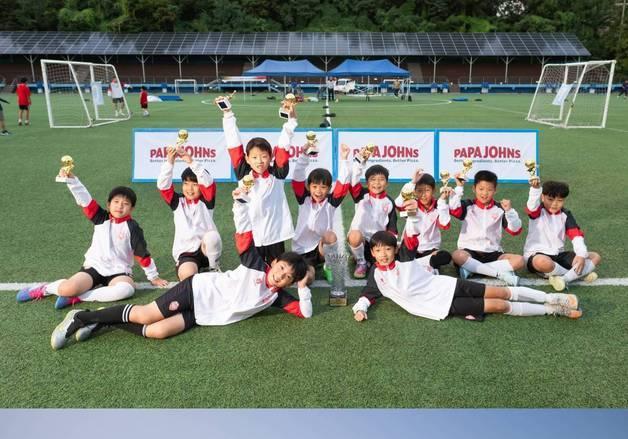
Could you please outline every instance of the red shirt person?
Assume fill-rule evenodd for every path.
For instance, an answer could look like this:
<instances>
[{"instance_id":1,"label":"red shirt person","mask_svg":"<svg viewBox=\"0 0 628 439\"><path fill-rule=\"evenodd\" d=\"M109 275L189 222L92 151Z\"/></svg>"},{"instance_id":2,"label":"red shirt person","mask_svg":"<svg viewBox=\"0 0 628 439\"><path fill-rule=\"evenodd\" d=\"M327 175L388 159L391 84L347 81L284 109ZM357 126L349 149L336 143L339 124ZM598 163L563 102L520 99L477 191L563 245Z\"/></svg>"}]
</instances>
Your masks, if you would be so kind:
<instances>
[{"instance_id":1,"label":"red shirt person","mask_svg":"<svg viewBox=\"0 0 628 439\"><path fill-rule=\"evenodd\" d=\"M23 119L25 125L30 125L30 112L29 108L31 104L31 100L30 97L31 93L27 83L27 78L23 77L20 82L16 88L16 92L18 104L18 125L22 125Z\"/></svg>"}]
</instances>

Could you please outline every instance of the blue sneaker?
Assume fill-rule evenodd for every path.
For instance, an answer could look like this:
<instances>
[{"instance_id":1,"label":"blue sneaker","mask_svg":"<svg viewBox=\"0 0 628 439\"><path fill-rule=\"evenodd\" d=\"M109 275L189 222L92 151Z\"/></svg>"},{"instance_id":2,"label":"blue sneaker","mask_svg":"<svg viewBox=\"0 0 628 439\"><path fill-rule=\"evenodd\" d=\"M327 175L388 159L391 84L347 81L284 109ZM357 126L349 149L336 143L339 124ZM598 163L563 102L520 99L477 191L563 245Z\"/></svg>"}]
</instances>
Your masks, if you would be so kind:
<instances>
[{"instance_id":1,"label":"blue sneaker","mask_svg":"<svg viewBox=\"0 0 628 439\"><path fill-rule=\"evenodd\" d=\"M468 279L471 275L472 273L466 269L462 268L464 267L459 267L459 277L464 280Z\"/></svg>"},{"instance_id":2,"label":"blue sneaker","mask_svg":"<svg viewBox=\"0 0 628 439\"><path fill-rule=\"evenodd\" d=\"M75 297L67 297L59 296L56 300L54 305L55 309L62 309L69 306L72 306L78 303L81 303L82 301L79 297L73 296Z\"/></svg>"},{"instance_id":3,"label":"blue sneaker","mask_svg":"<svg viewBox=\"0 0 628 439\"><path fill-rule=\"evenodd\" d=\"M32 288L24 288L19 291L16 296L17 303L21 303L33 300L41 300L45 295L45 289L48 284L45 283Z\"/></svg>"}]
</instances>

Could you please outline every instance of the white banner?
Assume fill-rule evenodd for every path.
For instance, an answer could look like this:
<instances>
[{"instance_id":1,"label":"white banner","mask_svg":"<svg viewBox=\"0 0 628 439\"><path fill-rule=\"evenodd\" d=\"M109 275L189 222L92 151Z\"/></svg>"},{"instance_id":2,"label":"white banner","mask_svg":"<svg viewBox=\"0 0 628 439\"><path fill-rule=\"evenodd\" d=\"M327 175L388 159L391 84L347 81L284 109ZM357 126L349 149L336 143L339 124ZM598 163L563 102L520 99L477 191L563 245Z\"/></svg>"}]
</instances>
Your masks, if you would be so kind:
<instances>
[{"instance_id":1,"label":"white banner","mask_svg":"<svg viewBox=\"0 0 628 439\"><path fill-rule=\"evenodd\" d=\"M132 182L156 182L161 167L167 156L166 150L167 146L176 144L178 129L135 129L133 133L133 159ZM230 160L222 130L190 129L187 141L184 146L194 159L203 165L217 181L235 181ZM332 132L328 130L316 131L320 153L317 158L311 159L307 172L315 168L321 167L329 170L334 173L332 142ZM296 159L303 151L303 146L306 142L305 131L297 131L293 139L293 146L289 150L291 159L289 179L291 177ZM244 146L252 137L262 137L268 140L271 145L276 146L280 131L260 131L242 131L241 136ZM175 181L180 181L180 175L187 166L185 162L176 160L173 176Z\"/></svg>"},{"instance_id":2,"label":"white banner","mask_svg":"<svg viewBox=\"0 0 628 439\"><path fill-rule=\"evenodd\" d=\"M473 166L467 177L472 179L476 172L480 170L489 170L496 173L500 182L527 182L530 176L526 171L524 164L525 160L535 160L538 164L538 130L489 131L471 130L466 131L446 130L439 130L439 170L448 170L452 176L462 170L462 161L467 158L473 160Z\"/></svg>"},{"instance_id":3,"label":"white banner","mask_svg":"<svg viewBox=\"0 0 628 439\"><path fill-rule=\"evenodd\" d=\"M347 130L337 129L337 145L346 144L352 149L352 155L369 143L376 145L373 155L369 158L367 167L376 164L381 165L389 169L389 181L406 181L410 179L417 168L421 168L426 172L434 175L435 167L435 130L424 131L418 130L372 130Z\"/></svg>"}]
</instances>

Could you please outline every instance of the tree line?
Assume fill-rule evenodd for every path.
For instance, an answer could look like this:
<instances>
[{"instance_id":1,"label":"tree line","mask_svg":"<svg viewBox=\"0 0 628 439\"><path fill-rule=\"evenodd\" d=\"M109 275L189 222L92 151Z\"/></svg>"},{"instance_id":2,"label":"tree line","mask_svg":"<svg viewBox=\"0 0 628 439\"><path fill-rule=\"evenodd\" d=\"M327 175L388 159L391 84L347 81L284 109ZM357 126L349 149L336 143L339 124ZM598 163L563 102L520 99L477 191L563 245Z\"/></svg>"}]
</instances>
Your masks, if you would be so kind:
<instances>
[{"instance_id":1,"label":"tree line","mask_svg":"<svg viewBox=\"0 0 628 439\"><path fill-rule=\"evenodd\" d=\"M622 25L622 2L617 0L409 0L125 0L22 0L15 2L0 0L4 17L0 22L0 30L128 32L135 33L151 31L176 32L209 32L218 31L251 32L300 31L315 32L342 32L347 31L386 32L574 32L595 58L618 58L620 71L628 72L628 10Z\"/></svg>"}]
</instances>

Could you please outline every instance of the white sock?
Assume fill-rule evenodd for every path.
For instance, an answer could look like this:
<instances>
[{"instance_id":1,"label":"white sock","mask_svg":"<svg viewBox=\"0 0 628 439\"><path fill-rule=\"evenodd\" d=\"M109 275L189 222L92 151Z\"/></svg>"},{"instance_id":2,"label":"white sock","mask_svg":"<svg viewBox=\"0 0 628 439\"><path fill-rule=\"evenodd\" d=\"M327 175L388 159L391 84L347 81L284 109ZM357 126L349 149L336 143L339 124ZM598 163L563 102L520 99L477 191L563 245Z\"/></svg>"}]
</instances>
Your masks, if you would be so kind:
<instances>
[{"instance_id":1,"label":"white sock","mask_svg":"<svg viewBox=\"0 0 628 439\"><path fill-rule=\"evenodd\" d=\"M356 263L360 264L361 263L365 263L366 261L364 257L364 243L361 243L359 246L355 247L350 246L351 251L356 261Z\"/></svg>"},{"instance_id":2,"label":"white sock","mask_svg":"<svg viewBox=\"0 0 628 439\"><path fill-rule=\"evenodd\" d=\"M545 292L527 287L508 287L509 291L511 292L511 296L510 300L515 302L519 301L524 302L533 302L544 303L547 299L548 296Z\"/></svg>"},{"instance_id":3,"label":"white sock","mask_svg":"<svg viewBox=\"0 0 628 439\"><path fill-rule=\"evenodd\" d=\"M506 312L505 315L518 316L540 316L545 315L550 313L546 308L545 304L539 304L523 302L510 302L511 307L510 311Z\"/></svg>"},{"instance_id":4,"label":"white sock","mask_svg":"<svg viewBox=\"0 0 628 439\"><path fill-rule=\"evenodd\" d=\"M205 233L202 240L205 253L208 259L210 268L216 268L218 259L220 258L222 251L222 241L220 235L217 231L210 231Z\"/></svg>"},{"instance_id":5,"label":"white sock","mask_svg":"<svg viewBox=\"0 0 628 439\"><path fill-rule=\"evenodd\" d=\"M67 279L60 279L58 280L48 284L45 289L44 295L46 296L51 295L57 295L58 297L58 288L61 283Z\"/></svg>"},{"instance_id":6,"label":"white sock","mask_svg":"<svg viewBox=\"0 0 628 439\"><path fill-rule=\"evenodd\" d=\"M553 276L561 276L565 275L568 271L567 269L563 267L559 264L558 263L554 263L554 267L552 271L548 273L548 275Z\"/></svg>"},{"instance_id":7,"label":"white sock","mask_svg":"<svg viewBox=\"0 0 628 439\"><path fill-rule=\"evenodd\" d=\"M99 288L88 291L78 296L82 301L93 302L108 302L122 300L129 298L134 295L134 287L130 284L126 282L122 282L114 285Z\"/></svg>"},{"instance_id":8,"label":"white sock","mask_svg":"<svg viewBox=\"0 0 628 439\"><path fill-rule=\"evenodd\" d=\"M338 253L338 241L337 241L332 244L323 244L323 254L325 261L325 265L328 266L330 265L329 256Z\"/></svg>"},{"instance_id":9,"label":"white sock","mask_svg":"<svg viewBox=\"0 0 628 439\"><path fill-rule=\"evenodd\" d=\"M580 275L576 274L573 268L568 271L563 277L566 283L569 283L577 279L585 276L594 270L595 266L590 259L585 259L585 263Z\"/></svg>"},{"instance_id":10,"label":"white sock","mask_svg":"<svg viewBox=\"0 0 628 439\"><path fill-rule=\"evenodd\" d=\"M514 271L513 267L507 259L502 259L504 260L499 260L483 264L486 266L494 269L498 272L510 272Z\"/></svg>"},{"instance_id":11,"label":"white sock","mask_svg":"<svg viewBox=\"0 0 628 439\"><path fill-rule=\"evenodd\" d=\"M471 257L469 257L466 262L461 266L470 272L480 274L491 277L497 277L498 271L491 267L486 264L484 264L477 260Z\"/></svg>"}]
</instances>

